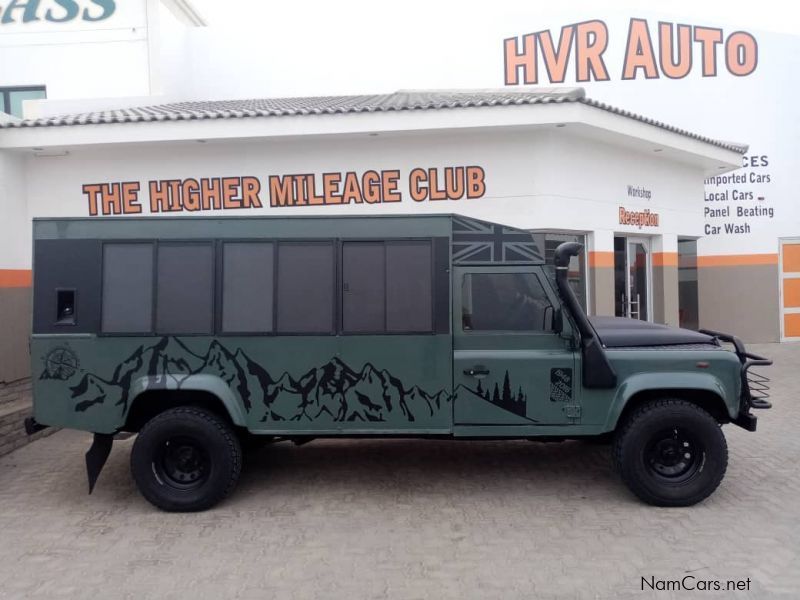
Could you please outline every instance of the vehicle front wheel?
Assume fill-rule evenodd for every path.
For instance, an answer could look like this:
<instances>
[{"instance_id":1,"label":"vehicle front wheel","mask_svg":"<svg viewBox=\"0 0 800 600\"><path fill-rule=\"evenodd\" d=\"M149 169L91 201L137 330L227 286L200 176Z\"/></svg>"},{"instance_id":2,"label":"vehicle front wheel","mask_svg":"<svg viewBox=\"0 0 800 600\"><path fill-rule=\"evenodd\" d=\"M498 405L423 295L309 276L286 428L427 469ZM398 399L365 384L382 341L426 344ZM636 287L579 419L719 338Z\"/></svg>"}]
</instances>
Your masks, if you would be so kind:
<instances>
[{"instance_id":1,"label":"vehicle front wheel","mask_svg":"<svg viewBox=\"0 0 800 600\"><path fill-rule=\"evenodd\" d=\"M187 406L167 410L147 422L135 440L131 455L131 471L138 488L144 497L155 506L166 511L185 512L206 510L221 501L234 487L241 471L242 453L238 438L228 423L213 413L200 408Z\"/></svg>"},{"instance_id":2,"label":"vehicle front wheel","mask_svg":"<svg viewBox=\"0 0 800 600\"><path fill-rule=\"evenodd\" d=\"M727 466L727 444L719 424L710 414L698 406L686 401L677 399L661 399L645 404L634 411L616 434L613 453L616 468L629 489L643 501L656 506L690 506L703 500L713 493L723 479Z\"/></svg>"}]
</instances>

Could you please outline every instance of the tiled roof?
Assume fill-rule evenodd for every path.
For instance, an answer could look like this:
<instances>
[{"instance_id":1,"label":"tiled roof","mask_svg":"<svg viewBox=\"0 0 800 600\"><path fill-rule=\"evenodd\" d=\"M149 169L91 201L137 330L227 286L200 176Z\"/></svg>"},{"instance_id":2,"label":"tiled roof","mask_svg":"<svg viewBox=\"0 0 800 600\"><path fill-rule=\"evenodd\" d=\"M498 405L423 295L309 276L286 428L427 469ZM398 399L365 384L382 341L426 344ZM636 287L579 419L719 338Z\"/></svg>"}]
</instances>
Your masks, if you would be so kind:
<instances>
[{"instance_id":1,"label":"tiled roof","mask_svg":"<svg viewBox=\"0 0 800 600\"><path fill-rule=\"evenodd\" d=\"M372 95L332 96L177 102L151 106L102 111L0 123L0 129L123 123L175 121L358 113L512 106L542 104L581 103L645 123L728 150L745 153L748 146L705 137L586 97L584 88L560 88L540 88L527 90L484 90L400 91L390 94Z\"/></svg>"}]
</instances>

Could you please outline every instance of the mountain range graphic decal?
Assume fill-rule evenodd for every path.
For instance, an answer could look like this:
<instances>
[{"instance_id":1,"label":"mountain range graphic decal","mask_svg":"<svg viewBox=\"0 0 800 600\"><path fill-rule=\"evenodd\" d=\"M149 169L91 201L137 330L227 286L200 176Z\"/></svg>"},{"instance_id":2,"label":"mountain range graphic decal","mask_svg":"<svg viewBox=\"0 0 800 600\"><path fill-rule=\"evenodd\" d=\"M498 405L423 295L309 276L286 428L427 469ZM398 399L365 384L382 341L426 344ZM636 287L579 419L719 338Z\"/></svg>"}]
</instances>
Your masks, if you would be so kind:
<instances>
[{"instance_id":1,"label":"mountain range graphic decal","mask_svg":"<svg viewBox=\"0 0 800 600\"><path fill-rule=\"evenodd\" d=\"M337 357L296 377L285 371L276 378L239 348L234 353L217 340L211 342L205 354L197 354L176 337L163 337L153 345L142 345L116 367L110 378L87 372L75 386L70 388L76 411L83 412L94 406L112 404L119 407L124 415L128 410L131 384L143 377L147 378L146 389L180 389L188 378L198 374L219 376L239 397L248 413L258 406L265 407L261 422L299 421L312 422L382 422L388 419L413 422L420 417L432 417L450 409L452 397L445 389L431 394L416 385L408 387L386 369L379 369L368 362L358 371Z\"/></svg>"}]
</instances>

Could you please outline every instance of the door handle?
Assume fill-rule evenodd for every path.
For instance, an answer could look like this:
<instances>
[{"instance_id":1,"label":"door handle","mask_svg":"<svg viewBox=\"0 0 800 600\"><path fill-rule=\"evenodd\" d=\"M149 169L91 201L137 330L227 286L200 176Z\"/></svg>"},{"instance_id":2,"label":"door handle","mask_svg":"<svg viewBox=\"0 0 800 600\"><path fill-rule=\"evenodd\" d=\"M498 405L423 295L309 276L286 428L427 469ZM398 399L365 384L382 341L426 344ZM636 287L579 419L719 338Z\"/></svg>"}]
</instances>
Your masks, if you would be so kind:
<instances>
[{"instance_id":1,"label":"door handle","mask_svg":"<svg viewBox=\"0 0 800 600\"><path fill-rule=\"evenodd\" d=\"M490 371L485 367L481 365L476 365L476 366L463 370L464 374L473 377L478 378L482 378L487 376Z\"/></svg>"}]
</instances>

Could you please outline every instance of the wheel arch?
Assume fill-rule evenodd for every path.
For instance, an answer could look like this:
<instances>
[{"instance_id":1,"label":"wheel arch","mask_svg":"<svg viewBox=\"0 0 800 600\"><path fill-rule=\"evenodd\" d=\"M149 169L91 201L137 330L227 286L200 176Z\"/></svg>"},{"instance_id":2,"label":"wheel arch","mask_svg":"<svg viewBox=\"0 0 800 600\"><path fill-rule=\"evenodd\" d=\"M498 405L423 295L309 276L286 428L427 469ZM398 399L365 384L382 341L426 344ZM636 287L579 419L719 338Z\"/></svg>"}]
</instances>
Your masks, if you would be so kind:
<instances>
[{"instance_id":1,"label":"wheel arch","mask_svg":"<svg viewBox=\"0 0 800 600\"><path fill-rule=\"evenodd\" d=\"M662 373L655 377L645 374L630 378L624 382L614 400L605 425L605 431L614 431L632 411L643 404L654 399L665 398L681 399L692 403L707 411L720 423L728 423L731 419L731 409L725 402L726 391L718 379L710 375L678 373Z\"/></svg>"},{"instance_id":2,"label":"wheel arch","mask_svg":"<svg viewBox=\"0 0 800 600\"><path fill-rule=\"evenodd\" d=\"M181 406L196 406L204 408L227 419L232 424L239 427L246 427L246 411L227 384L219 378L211 375L192 375L175 386L173 378L163 377L157 381L148 377L138 381L132 388L137 393L132 397L122 430L128 431L138 431L148 420L169 409Z\"/></svg>"}]
</instances>

